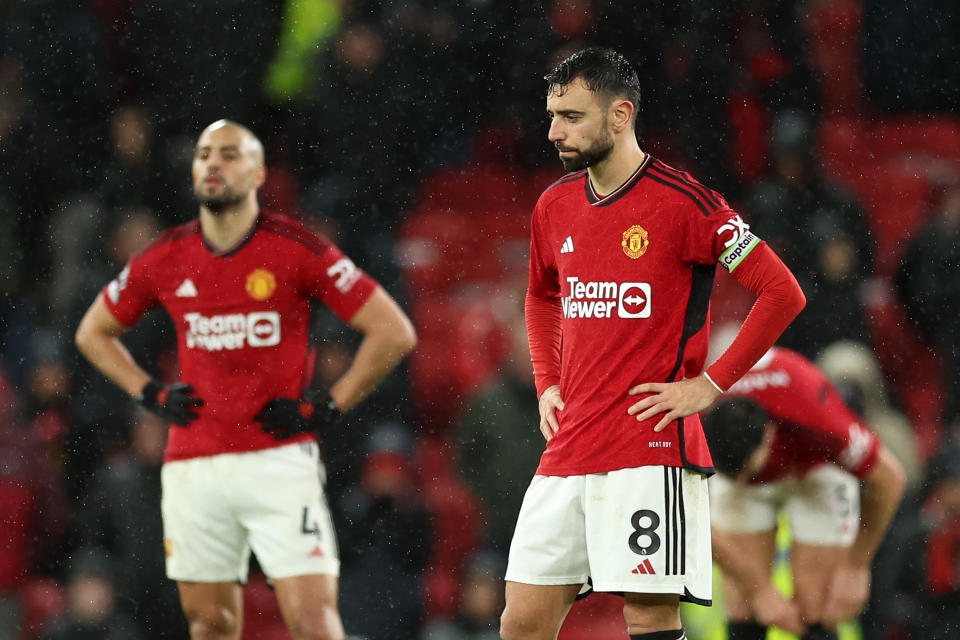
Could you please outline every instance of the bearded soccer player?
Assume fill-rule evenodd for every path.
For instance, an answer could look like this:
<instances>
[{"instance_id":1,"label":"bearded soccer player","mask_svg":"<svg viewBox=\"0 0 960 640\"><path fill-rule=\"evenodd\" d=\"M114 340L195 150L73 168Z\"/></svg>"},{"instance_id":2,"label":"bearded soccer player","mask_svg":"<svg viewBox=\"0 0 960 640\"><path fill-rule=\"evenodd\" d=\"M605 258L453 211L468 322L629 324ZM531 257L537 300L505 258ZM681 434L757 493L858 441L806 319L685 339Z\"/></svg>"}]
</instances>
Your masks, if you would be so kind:
<instances>
[{"instance_id":1,"label":"bearded soccer player","mask_svg":"<svg viewBox=\"0 0 960 640\"><path fill-rule=\"evenodd\" d=\"M632 639L675 640L685 637L679 614L680 600L710 604L712 569L707 479L714 469L697 415L755 363L806 303L793 275L719 194L641 150L634 131L640 88L636 73L622 56L608 49L588 49L570 56L546 77L549 137L569 173L543 192L534 210L526 317L546 449L524 499L510 551L501 635L508 640L556 638L563 620L581 589L624 593L627 629ZM717 263L759 296L735 342L715 364L703 372L707 349L708 305Z\"/></svg>"},{"instance_id":2,"label":"bearded soccer player","mask_svg":"<svg viewBox=\"0 0 960 640\"><path fill-rule=\"evenodd\" d=\"M703 422L718 473L710 481L715 558L724 572L725 600L730 616L728 637L732 640L763 640L769 626L781 626L812 640L836 639L831 629L858 614L869 596L871 561L888 527L902 494L905 478L899 462L858 416L846 407L832 384L808 359L788 349L774 347L729 390L729 395L704 414ZM792 540L791 559L794 589L793 601L784 600L770 582L779 512L788 515Z\"/></svg>"},{"instance_id":3,"label":"bearded soccer player","mask_svg":"<svg viewBox=\"0 0 960 640\"><path fill-rule=\"evenodd\" d=\"M344 632L337 608L338 551L322 485L323 470L316 437L335 437L338 418L368 395L414 346L416 338L408 318L389 295L335 246L287 217L260 210L256 195L266 176L262 144L247 128L222 119L206 128L197 142L192 171L200 218L166 232L132 260L100 294L81 321L75 338L80 351L103 373L146 407L172 423L162 474L162 512L169 577L177 581L192 639L239 639L242 632L242 593L251 548L273 585L283 617L294 638L343 639ZM350 367L329 390L311 386L308 329L311 302L324 304L363 336ZM154 307L166 308L177 329L181 380L170 385L154 380L133 360L118 338Z\"/></svg>"}]
</instances>

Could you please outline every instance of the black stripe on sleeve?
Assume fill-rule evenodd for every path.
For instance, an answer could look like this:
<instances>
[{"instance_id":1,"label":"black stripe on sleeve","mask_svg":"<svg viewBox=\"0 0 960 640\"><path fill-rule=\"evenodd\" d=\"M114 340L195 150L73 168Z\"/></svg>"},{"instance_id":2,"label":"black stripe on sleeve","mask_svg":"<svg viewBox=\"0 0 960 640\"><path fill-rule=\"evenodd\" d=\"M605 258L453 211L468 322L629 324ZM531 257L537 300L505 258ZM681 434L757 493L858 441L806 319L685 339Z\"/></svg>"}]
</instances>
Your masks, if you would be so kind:
<instances>
[{"instance_id":1,"label":"black stripe on sleeve","mask_svg":"<svg viewBox=\"0 0 960 640\"><path fill-rule=\"evenodd\" d=\"M694 192L686 188L668 181L649 172L647 175L648 178L673 189L685 195L700 209L704 216L709 216L710 212L701 201L700 197Z\"/></svg>"},{"instance_id":2,"label":"black stripe on sleeve","mask_svg":"<svg viewBox=\"0 0 960 640\"><path fill-rule=\"evenodd\" d=\"M657 162L651 169L665 176L670 176L681 182L698 193L705 198L707 202L711 204L714 209L721 208L721 198L717 193L709 189L699 182L692 178L689 173L682 172L661 162Z\"/></svg>"}]
</instances>

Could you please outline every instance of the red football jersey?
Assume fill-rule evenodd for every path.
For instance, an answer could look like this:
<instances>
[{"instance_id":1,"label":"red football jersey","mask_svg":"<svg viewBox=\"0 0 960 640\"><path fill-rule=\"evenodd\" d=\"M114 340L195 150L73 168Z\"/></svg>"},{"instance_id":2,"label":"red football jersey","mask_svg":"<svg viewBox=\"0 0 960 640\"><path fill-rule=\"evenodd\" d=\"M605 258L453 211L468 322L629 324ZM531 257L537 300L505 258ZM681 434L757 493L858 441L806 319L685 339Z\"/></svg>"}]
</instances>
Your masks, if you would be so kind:
<instances>
[{"instance_id":1,"label":"red football jersey","mask_svg":"<svg viewBox=\"0 0 960 640\"><path fill-rule=\"evenodd\" d=\"M298 398L309 382L313 372L307 370L310 300L319 300L346 322L360 309L377 285L334 245L286 217L262 211L250 233L237 247L219 254L205 242L198 219L166 231L140 254L132 258L121 274L102 291L107 306L121 323L132 327L148 309L162 306L170 314L177 331L181 381L192 384L205 405L198 409L199 417L186 428L171 427L166 455L166 461L279 446L271 436L262 432L254 417L268 400L278 397ZM313 438L310 433L280 444Z\"/></svg>"},{"instance_id":2,"label":"red football jersey","mask_svg":"<svg viewBox=\"0 0 960 640\"><path fill-rule=\"evenodd\" d=\"M727 394L747 397L761 405L776 424L769 457L763 470L750 481L756 483L773 480L791 474L802 475L814 467L830 462L839 465L858 477L862 477L874 466L881 442L866 424L846 406L831 383L815 365L798 353L782 347L774 347L729 390Z\"/></svg>"},{"instance_id":3,"label":"red football jersey","mask_svg":"<svg viewBox=\"0 0 960 640\"><path fill-rule=\"evenodd\" d=\"M712 474L713 466L698 415L678 420L659 433L652 431L662 415L640 423L626 410L642 396L628 396L628 389L643 382L668 382L698 375L702 371L707 351L709 317L708 308L717 262L732 271L761 242L722 196L648 155L634 175L616 191L602 198L594 192L586 170L567 175L542 194L533 213L529 282L529 295L546 300L560 300L562 309L560 390L566 408L558 414L561 429L547 445L537 473L547 475L579 475L647 465L683 466Z\"/></svg>"}]
</instances>

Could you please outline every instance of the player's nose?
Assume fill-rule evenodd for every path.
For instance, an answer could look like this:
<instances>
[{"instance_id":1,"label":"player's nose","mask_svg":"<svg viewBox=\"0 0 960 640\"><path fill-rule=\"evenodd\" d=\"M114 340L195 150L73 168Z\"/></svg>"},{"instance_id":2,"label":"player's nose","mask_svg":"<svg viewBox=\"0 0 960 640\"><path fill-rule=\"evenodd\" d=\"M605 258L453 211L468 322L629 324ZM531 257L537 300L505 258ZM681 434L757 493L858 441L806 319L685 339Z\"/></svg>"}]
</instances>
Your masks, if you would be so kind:
<instances>
[{"instance_id":1,"label":"player's nose","mask_svg":"<svg viewBox=\"0 0 960 640\"><path fill-rule=\"evenodd\" d=\"M565 134L562 129L559 119L552 119L548 133L548 141L555 142L565 139Z\"/></svg>"}]
</instances>

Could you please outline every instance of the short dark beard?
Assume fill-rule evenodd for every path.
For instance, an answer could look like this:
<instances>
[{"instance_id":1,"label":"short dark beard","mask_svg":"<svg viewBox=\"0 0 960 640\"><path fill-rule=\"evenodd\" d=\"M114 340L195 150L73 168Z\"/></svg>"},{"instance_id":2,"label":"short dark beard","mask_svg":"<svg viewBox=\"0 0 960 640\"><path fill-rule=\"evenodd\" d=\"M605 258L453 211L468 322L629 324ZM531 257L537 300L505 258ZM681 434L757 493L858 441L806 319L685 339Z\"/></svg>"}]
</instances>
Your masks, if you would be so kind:
<instances>
[{"instance_id":1,"label":"short dark beard","mask_svg":"<svg viewBox=\"0 0 960 640\"><path fill-rule=\"evenodd\" d=\"M578 152L574 156L567 158L562 157L560 158L565 170L569 172L577 172L597 164L608 158L612 151L614 146L614 140L612 135L606 128L606 121L604 121L604 126L602 130L602 135L589 147Z\"/></svg>"},{"instance_id":2,"label":"short dark beard","mask_svg":"<svg viewBox=\"0 0 960 640\"><path fill-rule=\"evenodd\" d=\"M232 191L228 189L221 196L215 197L205 197L194 191L194 194L199 204L211 213L215 215L219 215L243 202L244 197L239 196Z\"/></svg>"}]
</instances>

